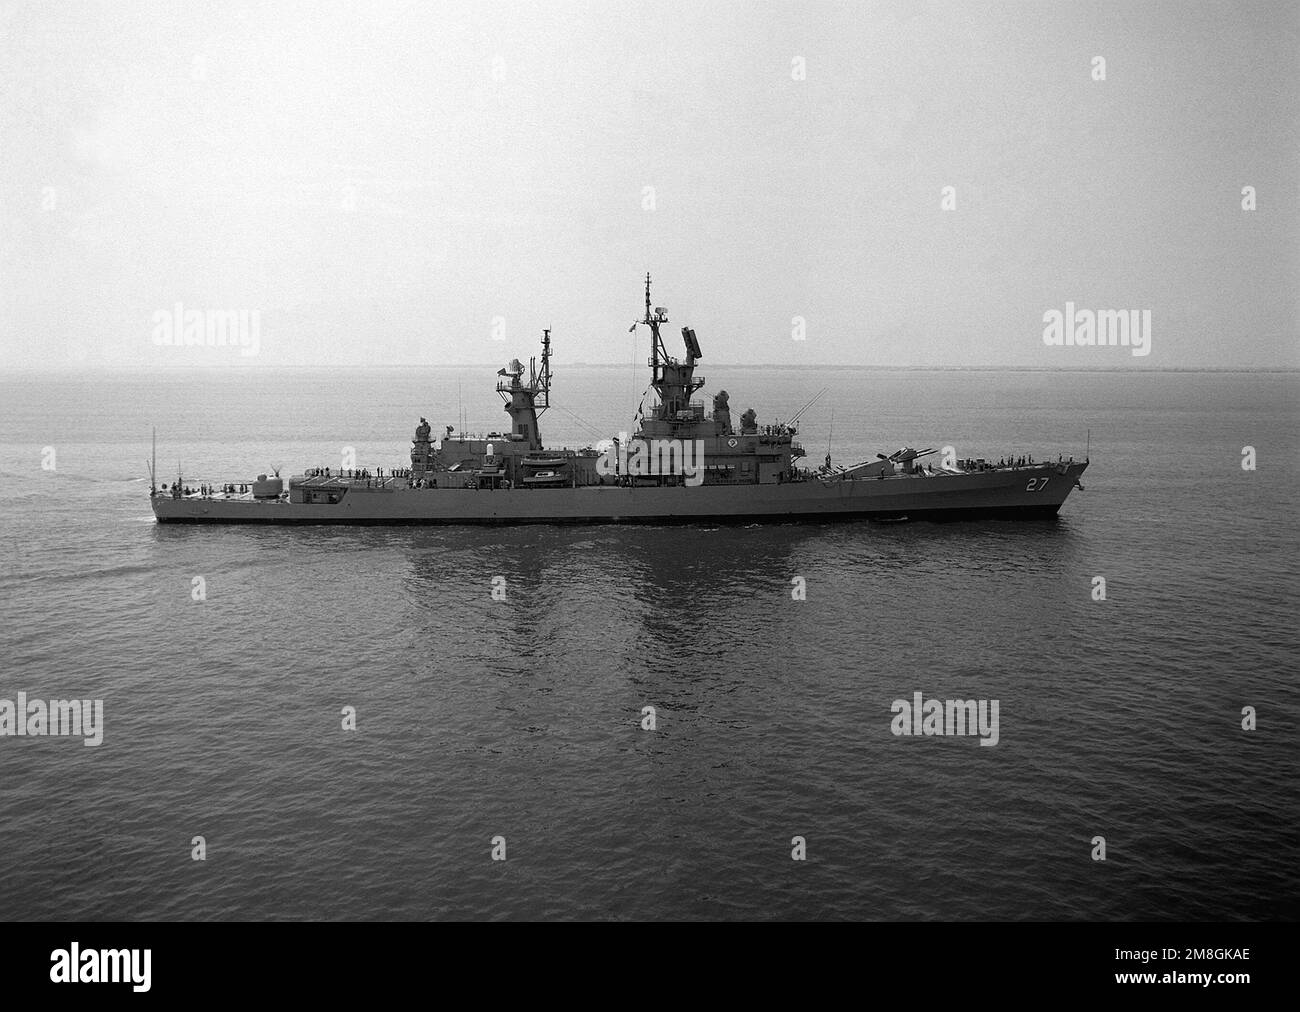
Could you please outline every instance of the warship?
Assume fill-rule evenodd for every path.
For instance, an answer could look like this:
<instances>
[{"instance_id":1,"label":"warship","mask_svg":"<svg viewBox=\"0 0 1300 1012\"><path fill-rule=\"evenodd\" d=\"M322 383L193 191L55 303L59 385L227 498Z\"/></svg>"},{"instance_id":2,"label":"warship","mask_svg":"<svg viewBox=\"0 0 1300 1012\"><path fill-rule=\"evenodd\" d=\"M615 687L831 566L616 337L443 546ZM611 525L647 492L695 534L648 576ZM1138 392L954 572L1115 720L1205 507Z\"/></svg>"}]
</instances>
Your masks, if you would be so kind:
<instances>
[{"instance_id":1,"label":"warship","mask_svg":"<svg viewBox=\"0 0 1300 1012\"><path fill-rule=\"evenodd\" d=\"M726 390L713 396L711 413L694 397L706 384L695 371L702 354L695 331L683 326L684 358L670 356L661 333L668 311L652 306L647 273L644 316L631 325L649 327L651 383L657 399L640 417L640 429L583 449L547 449L543 443L538 420L551 405L551 330L543 331L540 364L531 358L528 375L517 359L498 371L497 389L510 420L510 430L472 437L449 426L436 442L424 417L415 431L407 469L311 467L285 481L277 472L233 482L155 484L156 465L150 468L150 500L157 522L297 524L450 524L747 522L859 519L878 521L1053 518L1078 482L1089 460L1034 461L1031 456L925 462L937 450L906 447L850 466L834 465L829 454L818 468L799 465L806 453L796 438L798 417L761 425L752 408L733 419Z\"/></svg>"}]
</instances>

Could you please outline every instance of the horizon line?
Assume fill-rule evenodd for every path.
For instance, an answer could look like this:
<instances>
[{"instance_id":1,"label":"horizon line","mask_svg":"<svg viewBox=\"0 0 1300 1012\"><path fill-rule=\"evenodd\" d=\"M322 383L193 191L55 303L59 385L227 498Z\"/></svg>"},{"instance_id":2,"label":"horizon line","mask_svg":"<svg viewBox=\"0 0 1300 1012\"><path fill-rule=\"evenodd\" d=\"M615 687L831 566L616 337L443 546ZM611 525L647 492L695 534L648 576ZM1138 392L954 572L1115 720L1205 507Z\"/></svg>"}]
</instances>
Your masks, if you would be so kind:
<instances>
[{"instance_id":1,"label":"horizon line","mask_svg":"<svg viewBox=\"0 0 1300 1012\"><path fill-rule=\"evenodd\" d=\"M106 372L139 375L227 372L264 372L289 371L341 372L425 369L497 369L498 363L431 363L413 362L384 364L368 363L356 364L256 363L241 360L220 362L152 365L95 363L54 366L0 367L0 376L59 375ZM1131 374L1152 373L1300 373L1300 366L1064 366L1006 365L893 365L814 363L791 364L773 363L732 363L718 362L705 367L734 370L776 369L792 371L835 370L909 372L1037 372ZM626 371L629 364L576 361L561 363L564 368L578 368Z\"/></svg>"}]
</instances>

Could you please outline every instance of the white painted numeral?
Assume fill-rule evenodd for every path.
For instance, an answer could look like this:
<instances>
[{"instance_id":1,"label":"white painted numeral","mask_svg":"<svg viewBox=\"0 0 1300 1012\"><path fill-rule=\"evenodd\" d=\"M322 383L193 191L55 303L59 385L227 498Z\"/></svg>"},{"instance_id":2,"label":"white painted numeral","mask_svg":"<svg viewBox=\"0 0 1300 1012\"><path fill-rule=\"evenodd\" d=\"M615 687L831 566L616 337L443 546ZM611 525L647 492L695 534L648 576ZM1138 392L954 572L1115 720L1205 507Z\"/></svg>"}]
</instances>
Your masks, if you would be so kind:
<instances>
[{"instance_id":1,"label":"white painted numeral","mask_svg":"<svg viewBox=\"0 0 1300 1012\"><path fill-rule=\"evenodd\" d=\"M1032 491L1041 490L1046 487L1049 480L1050 479L1045 477L1043 478L1031 478L1027 484L1026 491Z\"/></svg>"}]
</instances>

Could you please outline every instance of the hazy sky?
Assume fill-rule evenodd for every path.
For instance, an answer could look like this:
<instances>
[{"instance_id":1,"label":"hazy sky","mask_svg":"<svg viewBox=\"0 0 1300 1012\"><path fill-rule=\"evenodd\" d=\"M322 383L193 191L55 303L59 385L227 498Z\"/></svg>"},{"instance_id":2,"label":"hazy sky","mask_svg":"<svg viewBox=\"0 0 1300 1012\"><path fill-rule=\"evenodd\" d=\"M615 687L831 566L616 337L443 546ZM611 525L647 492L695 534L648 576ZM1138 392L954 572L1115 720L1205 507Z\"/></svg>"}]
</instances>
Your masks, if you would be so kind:
<instances>
[{"instance_id":1,"label":"hazy sky","mask_svg":"<svg viewBox=\"0 0 1300 1012\"><path fill-rule=\"evenodd\" d=\"M695 327L707 362L1156 368L1300 366L1300 6L1292 3L682 3L39 3L0 4L0 362L5 367L492 363L532 354L542 326L554 327L558 362L626 362L646 356L645 332L629 336L648 269L674 324ZM1044 313L1076 307L1152 311L1151 355L1138 359L1126 348L1046 347ZM157 345L159 315L185 310L258 313L258 351ZM1255 187L1257 210L1242 210L1245 186ZM941 209L945 186L955 188L955 209ZM1105 81L1094 80L1094 56L1105 57Z\"/></svg>"}]
</instances>

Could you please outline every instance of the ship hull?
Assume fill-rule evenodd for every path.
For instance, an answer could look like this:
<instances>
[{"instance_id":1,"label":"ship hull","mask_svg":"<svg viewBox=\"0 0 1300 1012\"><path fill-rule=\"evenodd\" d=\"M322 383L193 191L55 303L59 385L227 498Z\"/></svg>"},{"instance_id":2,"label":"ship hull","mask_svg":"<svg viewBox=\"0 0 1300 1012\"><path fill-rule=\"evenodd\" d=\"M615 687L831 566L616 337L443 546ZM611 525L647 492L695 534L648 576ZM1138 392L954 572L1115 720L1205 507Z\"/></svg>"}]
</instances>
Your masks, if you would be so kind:
<instances>
[{"instance_id":1,"label":"ship hull","mask_svg":"<svg viewBox=\"0 0 1300 1012\"><path fill-rule=\"evenodd\" d=\"M767 484L660 487L615 487L476 489L351 488L338 503L298 503L242 497L156 496L151 500L158 522L350 525L696 523L817 521L859 519L948 521L982 519L1038 520L1054 518L1088 464L1071 463L967 473Z\"/></svg>"}]
</instances>

